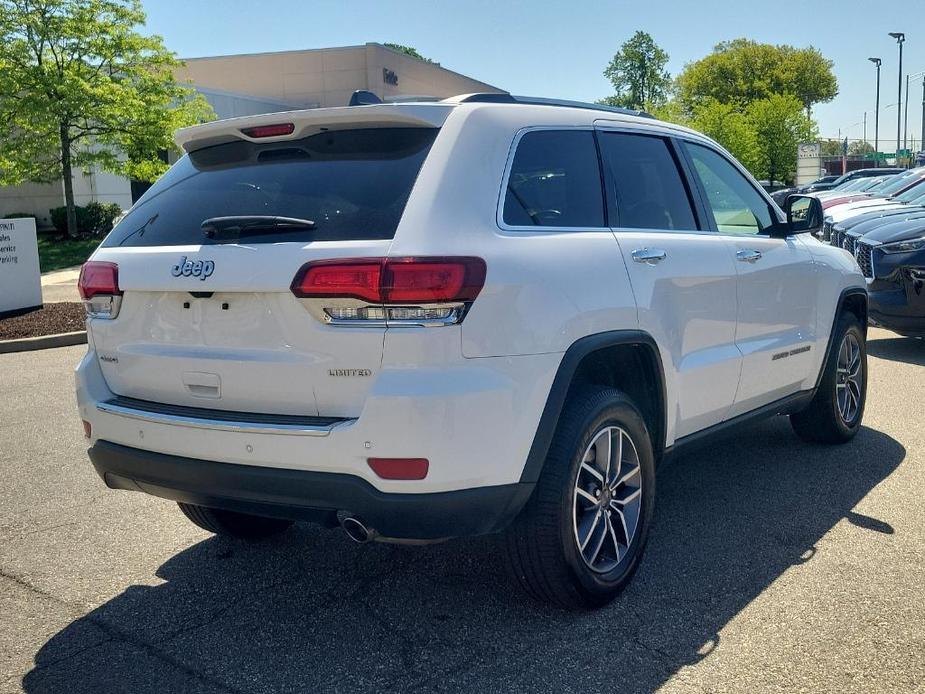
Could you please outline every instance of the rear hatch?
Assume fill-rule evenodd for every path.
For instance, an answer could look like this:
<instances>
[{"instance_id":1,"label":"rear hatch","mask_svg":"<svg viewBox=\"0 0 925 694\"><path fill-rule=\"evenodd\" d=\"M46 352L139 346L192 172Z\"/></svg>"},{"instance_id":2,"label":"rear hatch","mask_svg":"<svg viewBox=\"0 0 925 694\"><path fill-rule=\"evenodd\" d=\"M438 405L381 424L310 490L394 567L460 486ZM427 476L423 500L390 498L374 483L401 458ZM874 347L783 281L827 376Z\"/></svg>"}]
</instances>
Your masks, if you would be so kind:
<instances>
[{"instance_id":1,"label":"rear hatch","mask_svg":"<svg viewBox=\"0 0 925 694\"><path fill-rule=\"evenodd\" d=\"M166 404L242 412L357 417L381 362L384 327L336 327L313 315L289 288L304 263L331 258L385 257L416 179L439 129L432 123L397 123L325 124L319 111L291 128L252 130L226 123L205 125L200 139L187 135L183 144L190 152L153 185L104 241L92 260L117 264L121 303L116 318L91 320L92 338L107 385L118 396ZM302 221L279 222L274 216ZM261 133L274 133L263 142Z\"/></svg>"}]
</instances>

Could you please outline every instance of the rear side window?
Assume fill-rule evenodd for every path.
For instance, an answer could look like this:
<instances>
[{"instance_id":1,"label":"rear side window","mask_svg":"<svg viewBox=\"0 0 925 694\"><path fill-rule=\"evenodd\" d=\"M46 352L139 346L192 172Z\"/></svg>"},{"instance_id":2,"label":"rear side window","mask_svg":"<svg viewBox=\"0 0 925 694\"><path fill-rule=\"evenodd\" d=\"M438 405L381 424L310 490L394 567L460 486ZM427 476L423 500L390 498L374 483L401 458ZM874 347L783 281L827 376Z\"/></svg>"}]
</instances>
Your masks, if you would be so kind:
<instances>
[{"instance_id":1,"label":"rear side window","mask_svg":"<svg viewBox=\"0 0 925 694\"><path fill-rule=\"evenodd\" d=\"M697 226L691 205L689 193L667 142L659 137L620 133L602 132L599 137L602 158L608 174L608 199L615 213L611 225L626 228L679 230L696 230Z\"/></svg>"},{"instance_id":2,"label":"rear side window","mask_svg":"<svg viewBox=\"0 0 925 694\"><path fill-rule=\"evenodd\" d=\"M605 227L604 208L598 159L592 131L579 130L542 130L528 132L519 141L512 165L504 198L503 222L511 226L573 227L579 228Z\"/></svg>"},{"instance_id":3,"label":"rear side window","mask_svg":"<svg viewBox=\"0 0 925 694\"><path fill-rule=\"evenodd\" d=\"M267 215L305 219L315 222L315 228L242 234L241 243L299 242L341 240L392 239L412 188L438 131L431 128L375 128L326 132L298 140L263 144L240 141L207 148L185 156L148 190L104 242L103 246L166 246L211 243L200 228L204 220L215 217Z\"/></svg>"}]
</instances>

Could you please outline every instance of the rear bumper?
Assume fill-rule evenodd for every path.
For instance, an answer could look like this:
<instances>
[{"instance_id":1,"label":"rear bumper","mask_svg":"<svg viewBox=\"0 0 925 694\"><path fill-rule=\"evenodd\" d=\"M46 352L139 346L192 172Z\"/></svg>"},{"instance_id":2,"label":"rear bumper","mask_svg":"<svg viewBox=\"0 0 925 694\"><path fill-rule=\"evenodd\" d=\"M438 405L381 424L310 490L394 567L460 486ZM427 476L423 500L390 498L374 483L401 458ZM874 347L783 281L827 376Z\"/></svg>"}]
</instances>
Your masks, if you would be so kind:
<instances>
[{"instance_id":1,"label":"rear bumper","mask_svg":"<svg viewBox=\"0 0 925 694\"><path fill-rule=\"evenodd\" d=\"M364 480L352 475L214 462L152 452L99 440L87 451L96 470L109 488L139 491L170 500L261 515L334 525L339 510L360 518L384 538L431 540L495 532L507 526L524 505L532 492L534 485L520 483L433 493L409 494L381 492Z\"/></svg>"}]
</instances>

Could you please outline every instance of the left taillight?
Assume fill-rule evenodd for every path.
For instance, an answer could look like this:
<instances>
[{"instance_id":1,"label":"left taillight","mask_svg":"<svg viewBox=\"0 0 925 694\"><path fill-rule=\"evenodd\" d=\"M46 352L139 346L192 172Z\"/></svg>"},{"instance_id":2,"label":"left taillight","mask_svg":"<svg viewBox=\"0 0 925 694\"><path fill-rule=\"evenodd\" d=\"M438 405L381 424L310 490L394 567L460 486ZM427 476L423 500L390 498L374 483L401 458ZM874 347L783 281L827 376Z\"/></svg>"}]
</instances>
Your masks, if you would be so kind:
<instances>
[{"instance_id":1,"label":"left taillight","mask_svg":"<svg viewBox=\"0 0 925 694\"><path fill-rule=\"evenodd\" d=\"M297 273L290 288L296 297L307 300L309 306L322 320L335 325L441 326L459 323L483 287L486 274L486 265L483 259L475 257L403 257L324 260L307 263Z\"/></svg>"},{"instance_id":2,"label":"left taillight","mask_svg":"<svg viewBox=\"0 0 925 694\"><path fill-rule=\"evenodd\" d=\"M119 289L118 272L118 267L116 263L101 261L88 261L81 268L78 283L78 289L89 318L113 319L118 315L123 292Z\"/></svg>"}]
</instances>

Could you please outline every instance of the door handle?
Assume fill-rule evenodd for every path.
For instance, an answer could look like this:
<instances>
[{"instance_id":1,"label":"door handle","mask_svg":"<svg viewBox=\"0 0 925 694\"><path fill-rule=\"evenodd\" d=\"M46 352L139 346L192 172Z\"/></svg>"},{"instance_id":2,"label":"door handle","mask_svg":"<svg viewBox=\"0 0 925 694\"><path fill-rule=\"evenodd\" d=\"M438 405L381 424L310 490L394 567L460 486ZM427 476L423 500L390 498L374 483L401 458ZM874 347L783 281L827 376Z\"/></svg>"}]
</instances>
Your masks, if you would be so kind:
<instances>
[{"instance_id":1,"label":"door handle","mask_svg":"<svg viewBox=\"0 0 925 694\"><path fill-rule=\"evenodd\" d=\"M737 259L742 262L754 263L762 258L762 254L760 251L752 249L743 249L737 251L736 255Z\"/></svg>"},{"instance_id":2,"label":"door handle","mask_svg":"<svg viewBox=\"0 0 925 694\"><path fill-rule=\"evenodd\" d=\"M632 250L632 257L635 262L651 265L655 265L663 260L667 257L667 251L660 249L654 249L645 248L641 249Z\"/></svg>"}]
</instances>

